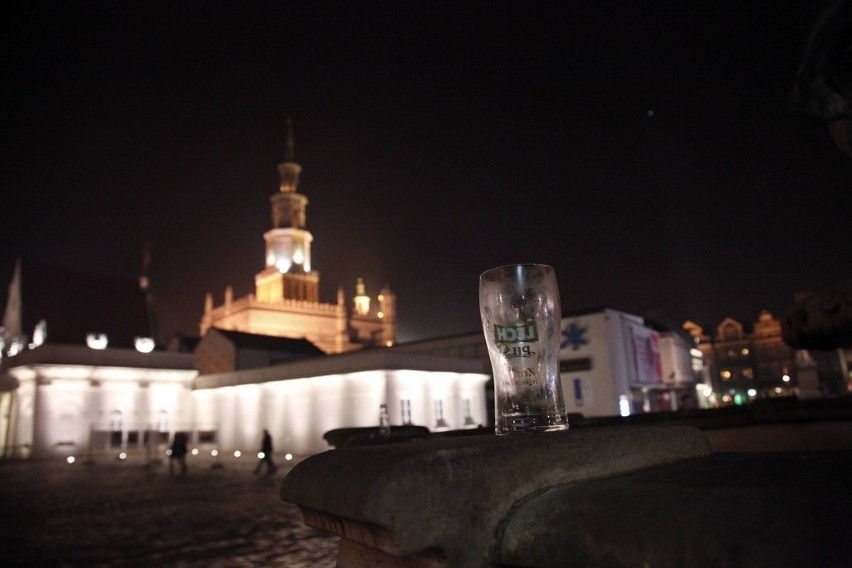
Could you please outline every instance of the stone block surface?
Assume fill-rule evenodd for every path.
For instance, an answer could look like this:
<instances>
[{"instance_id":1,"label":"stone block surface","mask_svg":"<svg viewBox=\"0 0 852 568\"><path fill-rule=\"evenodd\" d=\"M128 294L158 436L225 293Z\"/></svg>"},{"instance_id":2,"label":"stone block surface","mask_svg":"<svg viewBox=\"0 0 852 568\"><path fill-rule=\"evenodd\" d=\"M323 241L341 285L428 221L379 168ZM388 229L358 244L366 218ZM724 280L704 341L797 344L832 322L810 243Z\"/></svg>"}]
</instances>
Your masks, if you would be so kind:
<instances>
[{"instance_id":1,"label":"stone block surface","mask_svg":"<svg viewBox=\"0 0 852 568\"><path fill-rule=\"evenodd\" d=\"M495 564L499 566L553 568L569 566L600 567L667 566L707 567L734 566L761 568L820 566L825 567L852 566L852 549L847 545L852 531L852 492L848 491L848 473L852 468L852 452L808 452L727 453L658 466L631 473L552 488L520 501L506 524Z\"/></svg>"},{"instance_id":2,"label":"stone block surface","mask_svg":"<svg viewBox=\"0 0 852 568\"><path fill-rule=\"evenodd\" d=\"M384 565L491 566L499 549L502 529L514 505L530 496L552 488L584 480L604 478L653 466L708 455L711 447L703 433L693 427L670 426L629 427L609 427L562 432L505 436L484 435L459 438L428 438L405 443L341 449L315 455L296 466L284 480L280 497L301 507L306 524L334 532L344 538L340 548L357 548L363 559L363 545L389 557L409 560Z\"/></svg>"}]
</instances>

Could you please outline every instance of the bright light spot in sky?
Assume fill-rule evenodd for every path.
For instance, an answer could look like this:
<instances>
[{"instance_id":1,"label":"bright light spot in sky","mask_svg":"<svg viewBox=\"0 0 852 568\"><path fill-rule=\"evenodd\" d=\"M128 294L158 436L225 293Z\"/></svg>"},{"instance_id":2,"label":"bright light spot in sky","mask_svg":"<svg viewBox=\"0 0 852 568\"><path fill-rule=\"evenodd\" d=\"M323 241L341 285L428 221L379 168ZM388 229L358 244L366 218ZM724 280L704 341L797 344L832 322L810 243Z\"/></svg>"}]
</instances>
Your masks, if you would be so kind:
<instances>
[{"instance_id":1,"label":"bright light spot in sky","mask_svg":"<svg viewBox=\"0 0 852 568\"><path fill-rule=\"evenodd\" d=\"M106 349L108 345L108 339L105 334L101 334L91 333L93 334L88 334L86 339L88 347L94 349L99 350Z\"/></svg>"}]
</instances>

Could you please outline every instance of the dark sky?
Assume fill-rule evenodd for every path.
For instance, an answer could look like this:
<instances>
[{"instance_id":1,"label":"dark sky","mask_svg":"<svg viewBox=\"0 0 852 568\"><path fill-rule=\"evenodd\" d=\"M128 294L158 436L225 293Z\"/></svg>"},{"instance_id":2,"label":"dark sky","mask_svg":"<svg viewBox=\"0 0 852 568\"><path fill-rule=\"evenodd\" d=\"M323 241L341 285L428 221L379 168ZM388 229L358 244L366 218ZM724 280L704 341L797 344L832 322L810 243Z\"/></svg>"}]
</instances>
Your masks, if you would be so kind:
<instances>
[{"instance_id":1,"label":"dark sky","mask_svg":"<svg viewBox=\"0 0 852 568\"><path fill-rule=\"evenodd\" d=\"M238 297L253 291L255 274L263 268L263 232L271 227L269 198L278 188L277 164L284 159L287 119L292 117L313 246L313 267L321 273L322 299L332 303L341 284L350 296L360 275L373 296L386 281L398 295L401 341L478 329L477 286L480 272L505 263L540 262L556 266L565 312L606 304L677 326L688 318L709 327L728 315L749 324L764 307L780 315L791 306L794 290L817 289L850 277L852 160L835 148L823 121L790 109L788 101L805 36L806 1L715 0L711 2L598 0L586 2L6 2L2 9L3 139L0 282L5 292L15 258L117 275L139 275L145 241L152 242L152 275L163 333L196 333L206 291L221 304L225 285L232 284Z\"/></svg>"}]
</instances>

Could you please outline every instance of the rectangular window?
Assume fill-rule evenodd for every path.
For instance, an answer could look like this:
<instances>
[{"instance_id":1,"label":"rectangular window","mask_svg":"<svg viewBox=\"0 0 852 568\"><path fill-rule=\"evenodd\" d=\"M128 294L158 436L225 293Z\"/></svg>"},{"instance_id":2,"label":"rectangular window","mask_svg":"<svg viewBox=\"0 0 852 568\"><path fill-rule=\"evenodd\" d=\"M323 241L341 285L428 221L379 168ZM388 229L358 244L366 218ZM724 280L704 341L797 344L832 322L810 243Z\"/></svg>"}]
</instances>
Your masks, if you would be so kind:
<instances>
[{"instance_id":1,"label":"rectangular window","mask_svg":"<svg viewBox=\"0 0 852 568\"><path fill-rule=\"evenodd\" d=\"M591 358L588 357L584 358L580 358L561 360L559 364L560 366L560 373L587 371L592 369L592 363Z\"/></svg>"},{"instance_id":2,"label":"rectangular window","mask_svg":"<svg viewBox=\"0 0 852 568\"><path fill-rule=\"evenodd\" d=\"M201 445L207 443L212 444L216 442L216 430L210 430L208 431L198 431L198 440Z\"/></svg>"}]
</instances>

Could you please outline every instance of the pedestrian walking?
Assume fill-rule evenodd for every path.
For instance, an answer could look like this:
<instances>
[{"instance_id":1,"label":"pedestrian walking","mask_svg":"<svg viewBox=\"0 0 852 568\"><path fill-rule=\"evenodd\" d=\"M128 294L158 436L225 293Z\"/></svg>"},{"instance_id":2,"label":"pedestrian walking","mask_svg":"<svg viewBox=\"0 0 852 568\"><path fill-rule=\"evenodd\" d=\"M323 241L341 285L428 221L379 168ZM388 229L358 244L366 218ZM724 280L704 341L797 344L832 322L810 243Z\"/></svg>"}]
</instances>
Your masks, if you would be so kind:
<instances>
[{"instance_id":1,"label":"pedestrian walking","mask_svg":"<svg viewBox=\"0 0 852 568\"><path fill-rule=\"evenodd\" d=\"M187 471L186 457L187 451L187 437L185 433L181 432L176 432L170 449L169 462L169 471L170 475L174 473L174 463L177 462L180 467L180 474L185 474Z\"/></svg>"},{"instance_id":2,"label":"pedestrian walking","mask_svg":"<svg viewBox=\"0 0 852 568\"><path fill-rule=\"evenodd\" d=\"M275 473L277 467L272 459L273 446L272 445L272 438L267 429L264 429L263 433L262 446L259 455L258 463L254 473L258 474L265 462L267 469L267 473L271 475Z\"/></svg>"}]
</instances>

